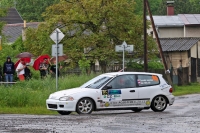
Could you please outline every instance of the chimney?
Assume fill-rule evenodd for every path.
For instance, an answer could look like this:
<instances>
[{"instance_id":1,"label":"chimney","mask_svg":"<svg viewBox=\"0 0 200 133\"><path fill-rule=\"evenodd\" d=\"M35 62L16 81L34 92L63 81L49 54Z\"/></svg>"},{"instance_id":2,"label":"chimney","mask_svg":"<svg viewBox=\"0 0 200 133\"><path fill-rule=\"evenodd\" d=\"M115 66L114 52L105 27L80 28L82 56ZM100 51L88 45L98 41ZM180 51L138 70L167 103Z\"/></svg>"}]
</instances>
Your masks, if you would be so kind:
<instances>
[{"instance_id":1,"label":"chimney","mask_svg":"<svg viewBox=\"0 0 200 133\"><path fill-rule=\"evenodd\" d=\"M174 15L174 1L167 1L167 16Z\"/></svg>"}]
</instances>

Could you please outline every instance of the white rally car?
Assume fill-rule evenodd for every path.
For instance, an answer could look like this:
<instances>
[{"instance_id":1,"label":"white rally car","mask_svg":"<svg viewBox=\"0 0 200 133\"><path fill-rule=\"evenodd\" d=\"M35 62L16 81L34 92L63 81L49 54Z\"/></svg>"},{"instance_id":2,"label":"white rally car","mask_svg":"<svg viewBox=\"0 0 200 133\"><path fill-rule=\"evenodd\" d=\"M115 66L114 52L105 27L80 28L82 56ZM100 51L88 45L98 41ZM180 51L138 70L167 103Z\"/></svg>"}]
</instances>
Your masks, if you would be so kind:
<instances>
[{"instance_id":1,"label":"white rally car","mask_svg":"<svg viewBox=\"0 0 200 133\"><path fill-rule=\"evenodd\" d=\"M163 78L161 74L141 72L114 72L102 74L92 79L81 86L77 88L69 89L56 92L50 95L46 101L47 109L56 111L62 115L67 115L72 112L76 112L80 114L89 114L93 111L108 110L131 110L135 112L139 112L144 109L151 109L156 112L160 112L165 110L167 105L172 105L175 99L172 93L173 89Z\"/></svg>"}]
</instances>

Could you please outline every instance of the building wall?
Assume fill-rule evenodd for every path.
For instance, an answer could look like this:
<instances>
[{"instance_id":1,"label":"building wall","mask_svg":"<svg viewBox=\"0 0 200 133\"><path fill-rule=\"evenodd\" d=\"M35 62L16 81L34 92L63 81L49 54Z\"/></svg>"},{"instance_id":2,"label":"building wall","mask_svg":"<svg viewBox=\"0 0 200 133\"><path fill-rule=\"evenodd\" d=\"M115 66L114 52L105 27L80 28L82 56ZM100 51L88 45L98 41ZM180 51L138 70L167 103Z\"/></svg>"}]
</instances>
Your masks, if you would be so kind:
<instances>
[{"instance_id":1,"label":"building wall","mask_svg":"<svg viewBox=\"0 0 200 133\"><path fill-rule=\"evenodd\" d=\"M184 37L184 28L182 27L161 27L157 28L159 38L171 38L180 37ZM151 28L147 29L147 33L150 35L151 35L151 33L153 30L151 26L149 27ZM155 38L155 34L153 32L153 38Z\"/></svg>"},{"instance_id":2,"label":"building wall","mask_svg":"<svg viewBox=\"0 0 200 133\"><path fill-rule=\"evenodd\" d=\"M196 27L198 26L189 27L187 26L183 27L185 28L184 33L184 37L200 37L200 26Z\"/></svg>"},{"instance_id":3,"label":"building wall","mask_svg":"<svg viewBox=\"0 0 200 133\"><path fill-rule=\"evenodd\" d=\"M173 52L169 52L169 54L168 52L169 58L165 59L167 60L168 68L171 68L171 64L173 68L173 72L172 72L174 76L178 74L178 68L182 67L180 66L184 67L188 67L189 71L189 78L188 76L190 82L191 69L190 58L188 56L188 52L186 51L177 51Z\"/></svg>"},{"instance_id":4,"label":"building wall","mask_svg":"<svg viewBox=\"0 0 200 133\"><path fill-rule=\"evenodd\" d=\"M191 53L191 57L196 58L197 58L197 45L195 45L190 49Z\"/></svg>"},{"instance_id":5,"label":"building wall","mask_svg":"<svg viewBox=\"0 0 200 133\"><path fill-rule=\"evenodd\" d=\"M161 27L157 28L159 38L168 38L183 37L200 37L200 26L196 27L197 26L191 27L186 26L184 27ZM153 32L153 29L152 28L151 25L149 29L147 29L147 33L150 34L152 30ZM155 34L153 34L153 38L155 38Z\"/></svg>"},{"instance_id":6,"label":"building wall","mask_svg":"<svg viewBox=\"0 0 200 133\"><path fill-rule=\"evenodd\" d=\"M170 67L170 63L169 65L170 62L171 60L173 68L177 69L178 68L181 66L181 59L182 61L182 67L188 67L189 65L188 64L189 60L187 51L181 51L183 52L176 51L178 52L174 51L176 52L170 52L168 53L170 60L170 61L168 59L168 67Z\"/></svg>"},{"instance_id":7,"label":"building wall","mask_svg":"<svg viewBox=\"0 0 200 133\"><path fill-rule=\"evenodd\" d=\"M158 30L158 34L160 38L171 38L180 37L184 37L184 33L183 35L184 31L184 28L182 27L160 27Z\"/></svg>"}]
</instances>

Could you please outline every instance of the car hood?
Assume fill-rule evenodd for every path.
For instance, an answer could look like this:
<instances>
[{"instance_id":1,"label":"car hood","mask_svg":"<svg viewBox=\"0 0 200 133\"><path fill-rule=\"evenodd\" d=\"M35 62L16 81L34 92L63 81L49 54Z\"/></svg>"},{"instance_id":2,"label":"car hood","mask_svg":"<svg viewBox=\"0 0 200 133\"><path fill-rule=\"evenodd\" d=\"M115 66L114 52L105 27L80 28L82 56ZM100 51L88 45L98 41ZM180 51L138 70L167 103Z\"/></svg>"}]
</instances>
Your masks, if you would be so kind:
<instances>
[{"instance_id":1,"label":"car hood","mask_svg":"<svg viewBox=\"0 0 200 133\"><path fill-rule=\"evenodd\" d=\"M69 96L73 94L78 93L84 92L92 89L86 88L71 88L73 89L69 89L56 92L51 94L49 98L52 99L58 99L62 96Z\"/></svg>"}]
</instances>

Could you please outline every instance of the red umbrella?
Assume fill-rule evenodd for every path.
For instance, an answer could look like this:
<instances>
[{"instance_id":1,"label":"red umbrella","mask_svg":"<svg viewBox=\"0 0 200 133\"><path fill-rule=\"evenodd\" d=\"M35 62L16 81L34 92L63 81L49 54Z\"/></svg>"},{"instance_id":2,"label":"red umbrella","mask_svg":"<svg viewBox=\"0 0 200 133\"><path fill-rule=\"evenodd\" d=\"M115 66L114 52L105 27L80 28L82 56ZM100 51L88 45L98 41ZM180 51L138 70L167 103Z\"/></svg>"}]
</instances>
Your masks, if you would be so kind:
<instances>
[{"instance_id":1,"label":"red umbrella","mask_svg":"<svg viewBox=\"0 0 200 133\"><path fill-rule=\"evenodd\" d=\"M14 65L15 69L16 69L21 59L22 59L26 62L24 63L30 63L31 59L29 58L22 58L18 60Z\"/></svg>"},{"instance_id":2,"label":"red umbrella","mask_svg":"<svg viewBox=\"0 0 200 133\"><path fill-rule=\"evenodd\" d=\"M39 70L39 66L42 61L43 63L44 58L47 58L49 61L50 57L50 56L46 54L47 55L41 55L37 58L36 58L34 62L33 67L35 70Z\"/></svg>"},{"instance_id":3,"label":"red umbrella","mask_svg":"<svg viewBox=\"0 0 200 133\"><path fill-rule=\"evenodd\" d=\"M28 58L26 57L30 58L35 56L31 53L29 52L28 52L23 52L19 54L15 57L20 58Z\"/></svg>"},{"instance_id":4,"label":"red umbrella","mask_svg":"<svg viewBox=\"0 0 200 133\"><path fill-rule=\"evenodd\" d=\"M67 59L67 56L65 55L61 55L63 56L58 56L58 62L59 62L63 61ZM52 62L56 60L56 57L53 57L49 60Z\"/></svg>"}]
</instances>

